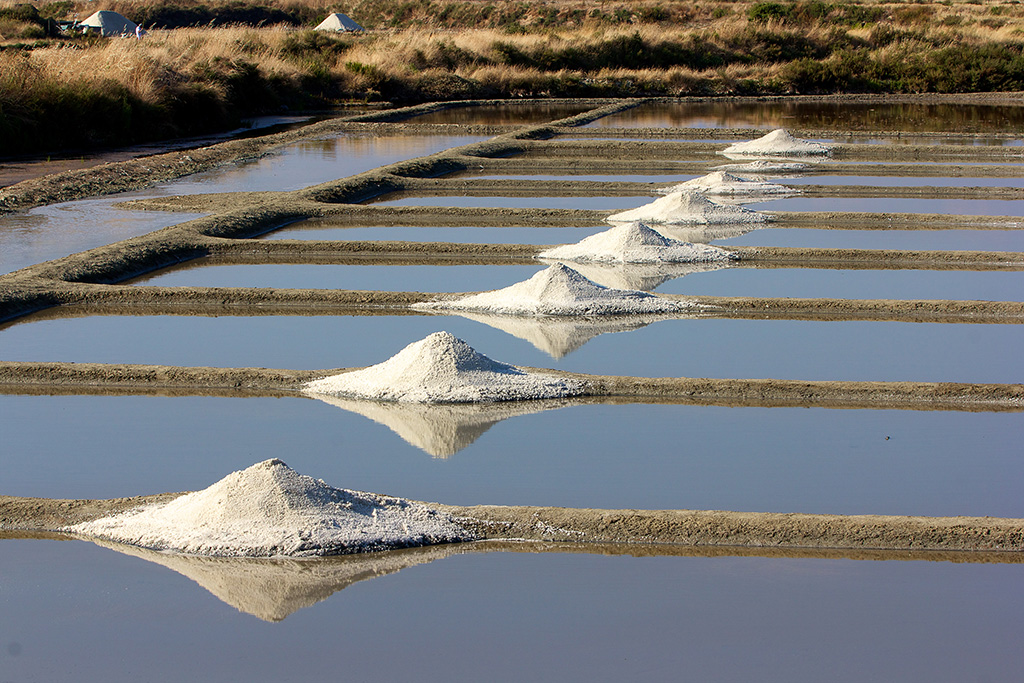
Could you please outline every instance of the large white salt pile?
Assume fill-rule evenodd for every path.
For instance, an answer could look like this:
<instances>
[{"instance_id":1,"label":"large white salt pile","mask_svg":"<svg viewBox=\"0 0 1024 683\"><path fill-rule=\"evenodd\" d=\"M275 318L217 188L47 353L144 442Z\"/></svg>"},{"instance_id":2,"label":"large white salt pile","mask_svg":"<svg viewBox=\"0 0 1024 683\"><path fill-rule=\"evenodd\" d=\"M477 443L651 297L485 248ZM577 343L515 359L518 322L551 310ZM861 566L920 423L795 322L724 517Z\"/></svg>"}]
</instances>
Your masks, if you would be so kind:
<instances>
[{"instance_id":1,"label":"large white salt pile","mask_svg":"<svg viewBox=\"0 0 1024 683\"><path fill-rule=\"evenodd\" d=\"M408 346L387 361L361 370L343 373L307 383L303 388L307 393L378 400L425 403L462 403L559 398L579 394L585 389L582 382L525 370L493 360L475 350L465 342L446 332L438 332Z\"/></svg>"},{"instance_id":2,"label":"large white salt pile","mask_svg":"<svg viewBox=\"0 0 1024 683\"><path fill-rule=\"evenodd\" d=\"M565 245L543 251L538 256L542 258L575 261L586 261L624 263L685 263L725 261L735 258L731 253L718 247L679 241L667 237L638 221L617 226L598 234L586 238L575 244Z\"/></svg>"},{"instance_id":3,"label":"large white salt pile","mask_svg":"<svg viewBox=\"0 0 1024 683\"><path fill-rule=\"evenodd\" d=\"M598 284L610 288L652 292L665 283L695 273L709 272L729 267L736 261L722 261L668 264L630 264L595 262L573 262L573 266L581 275ZM693 310L697 310L700 306L695 306Z\"/></svg>"},{"instance_id":4,"label":"large white salt pile","mask_svg":"<svg viewBox=\"0 0 1024 683\"><path fill-rule=\"evenodd\" d=\"M769 195L779 195L800 194L798 190L781 185L758 180L748 180L724 171L717 171L710 174L693 179L670 187L658 189L657 193L666 194L683 191L698 191L707 195L718 196L716 195L755 197Z\"/></svg>"},{"instance_id":5,"label":"large white salt pile","mask_svg":"<svg viewBox=\"0 0 1024 683\"><path fill-rule=\"evenodd\" d=\"M638 208L611 215L606 220L613 223L640 221L659 224L699 224L764 222L770 219L767 215L739 207L715 203L699 192L688 191L686 192L675 192Z\"/></svg>"},{"instance_id":6,"label":"large white salt pile","mask_svg":"<svg viewBox=\"0 0 1024 683\"><path fill-rule=\"evenodd\" d=\"M828 155L832 152L828 146L820 143L798 139L784 129L777 129L761 137L751 141L735 143L720 152L725 155L778 156L807 156Z\"/></svg>"},{"instance_id":7,"label":"large white salt pile","mask_svg":"<svg viewBox=\"0 0 1024 683\"><path fill-rule=\"evenodd\" d=\"M620 315L675 312L692 308L692 304L682 301L672 301L639 291L611 289L595 283L564 264L556 263L527 280L502 289L473 295L458 299L415 304L414 308L444 309L493 313L506 315L553 316Z\"/></svg>"},{"instance_id":8,"label":"large white salt pile","mask_svg":"<svg viewBox=\"0 0 1024 683\"><path fill-rule=\"evenodd\" d=\"M291 556L295 557L343 554L473 540L474 536L455 523L450 517L417 502L375 494L334 488L319 480L299 474L276 458L233 473L204 490L182 496L166 503L141 507L108 517L68 527L65 531L156 550L201 555L245 557Z\"/></svg>"}]
</instances>

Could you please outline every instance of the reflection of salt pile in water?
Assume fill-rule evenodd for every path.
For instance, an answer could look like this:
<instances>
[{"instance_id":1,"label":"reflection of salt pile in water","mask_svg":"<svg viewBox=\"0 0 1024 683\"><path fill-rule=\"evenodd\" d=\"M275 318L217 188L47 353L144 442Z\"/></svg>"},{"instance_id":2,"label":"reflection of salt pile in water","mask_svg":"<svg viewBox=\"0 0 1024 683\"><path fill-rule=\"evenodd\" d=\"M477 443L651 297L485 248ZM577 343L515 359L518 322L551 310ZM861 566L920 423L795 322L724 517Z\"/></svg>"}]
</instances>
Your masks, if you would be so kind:
<instances>
[{"instance_id":1,"label":"reflection of salt pile in water","mask_svg":"<svg viewBox=\"0 0 1024 683\"><path fill-rule=\"evenodd\" d=\"M187 494L166 503L142 507L67 528L69 532L157 550L167 550L191 554L240 557L313 556L361 552L472 540L473 536L443 514L421 504L397 498L330 487L322 481L297 473L275 458L231 474L203 491Z\"/></svg>"},{"instance_id":2,"label":"reflection of salt pile in water","mask_svg":"<svg viewBox=\"0 0 1024 683\"><path fill-rule=\"evenodd\" d=\"M726 250L706 245L683 242L669 238L668 238L639 221L617 226L598 234L588 237L577 243L549 249L538 254L540 258L587 262L643 263L648 264L728 261L736 257Z\"/></svg>"},{"instance_id":3,"label":"reflection of salt pile in water","mask_svg":"<svg viewBox=\"0 0 1024 683\"><path fill-rule=\"evenodd\" d=\"M642 221L647 223L668 224L702 224L763 222L770 219L766 215L740 207L715 203L699 192L689 191L687 192L675 192L638 208L611 215L606 220L610 222L625 222Z\"/></svg>"},{"instance_id":4,"label":"reflection of salt pile in water","mask_svg":"<svg viewBox=\"0 0 1024 683\"><path fill-rule=\"evenodd\" d=\"M408 443L438 458L447 458L469 446L496 423L509 418L555 409L567 404L561 399L509 402L462 404L421 404L371 401L341 398L319 395L315 397L331 405L363 416L389 428Z\"/></svg>"},{"instance_id":5,"label":"reflection of salt pile in water","mask_svg":"<svg viewBox=\"0 0 1024 683\"><path fill-rule=\"evenodd\" d=\"M463 341L446 332L438 332L408 346L390 359L378 365L317 380L304 385L304 390L309 393L390 401L429 403L461 403L559 398L579 394L584 388L582 383L545 374L525 371L513 366L493 360L479 353Z\"/></svg>"},{"instance_id":6,"label":"reflection of salt pile in water","mask_svg":"<svg viewBox=\"0 0 1024 683\"><path fill-rule=\"evenodd\" d=\"M693 179L670 187L658 189L657 193L666 194L683 191L698 191L708 195L741 196L747 201L764 196L800 194L798 190L781 185L758 180L748 180L723 171L717 171L710 174Z\"/></svg>"},{"instance_id":7,"label":"reflection of salt pile in water","mask_svg":"<svg viewBox=\"0 0 1024 683\"><path fill-rule=\"evenodd\" d=\"M357 582L382 576L461 552L459 546L447 545L322 558L261 558L213 557L172 554L102 541L95 541L98 545L164 566L194 581L219 599L241 611L268 622L279 622L297 610L310 606Z\"/></svg>"},{"instance_id":8,"label":"reflection of salt pile in water","mask_svg":"<svg viewBox=\"0 0 1024 683\"><path fill-rule=\"evenodd\" d=\"M509 315L538 315L561 316L596 315L622 315L675 312L692 308L689 302L666 300L644 292L610 289L592 282L564 264L557 263L526 280L506 288L452 300L415 304L415 308L464 310Z\"/></svg>"},{"instance_id":9,"label":"reflection of salt pile in water","mask_svg":"<svg viewBox=\"0 0 1024 683\"><path fill-rule=\"evenodd\" d=\"M667 236L678 240L699 243L708 243L715 240L731 239L745 235L761 227L759 224L741 224L688 225L665 225L659 226L659 230Z\"/></svg>"},{"instance_id":10,"label":"reflection of salt pile in water","mask_svg":"<svg viewBox=\"0 0 1024 683\"><path fill-rule=\"evenodd\" d=\"M678 316L657 315L603 316L546 316L534 317L501 315L456 311L461 316L488 325L524 340L556 359L561 358L582 346L591 339L602 334L630 331L644 327L652 322Z\"/></svg>"},{"instance_id":11,"label":"reflection of salt pile in water","mask_svg":"<svg viewBox=\"0 0 1024 683\"><path fill-rule=\"evenodd\" d=\"M708 272L730 267L732 261L714 261L697 263L655 264L611 263L594 262L590 263L574 262L573 266L580 274L598 284L612 288L651 292L664 283L690 274Z\"/></svg>"},{"instance_id":12,"label":"reflection of salt pile in water","mask_svg":"<svg viewBox=\"0 0 1024 683\"><path fill-rule=\"evenodd\" d=\"M832 152L829 147L820 143L798 139L784 129L777 129L761 137L750 141L733 144L720 152L725 155L760 156L821 156L828 155Z\"/></svg>"},{"instance_id":13,"label":"reflection of salt pile in water","mask_svg":"<svg viewBox=\"0 0 1024 683\"><path fill-rule=\"evenodd\" d=\"M791 175L801 173L809 168L809 164L798 162L787 162L759 160L746 163L726 164L713 167L717 170L743 174L743 176L750 178L762 178Z\"/></svg>"}]
</instances>

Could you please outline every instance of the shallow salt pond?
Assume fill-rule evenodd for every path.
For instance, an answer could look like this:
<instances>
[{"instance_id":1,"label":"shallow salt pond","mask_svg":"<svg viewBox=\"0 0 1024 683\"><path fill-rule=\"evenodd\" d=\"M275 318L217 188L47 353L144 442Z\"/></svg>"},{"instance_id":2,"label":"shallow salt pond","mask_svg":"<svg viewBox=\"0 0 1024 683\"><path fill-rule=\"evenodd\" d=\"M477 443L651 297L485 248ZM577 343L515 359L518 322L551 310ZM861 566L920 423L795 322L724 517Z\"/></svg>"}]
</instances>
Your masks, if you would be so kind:
<instances>
[{"instance_id":1,"label":"shallow salt pond","mask_svg":"<svg viewBox=\"0 0 1024 683\"><path fill-rule=\"evenodd\" d=\"M518 125L539 124L570 117L592 109L599 105L592 106L575 104L545 103L532 103L526 104L503 104L482 106L454 107L403 119L403 123L424 124L500 125Z\"/></svg>"},{"instance_id":2,"label":"shallow salt pond","mask_svg":"<svg viewBox=\"0 0 1024 683\"><path fill-rule=\"evenodd\" d=\"M1018 444L1024 425L1024 413L731 407L683 405L521 403L480 406L405 406L353 400L337 405L300 396L276 398L129 396L0 396L0 421L5 437L5 495L102 498L203 489L228 473L277 456L297 470L335 486L452 504L532 505L616 509L707 509L834 514L982 515L1024 517L1018 485L1024 475Z\"/></svg>"},{"instance_id":3,"label":"shallow salt pond","mask_svg":"<svg viewBox=\"0 0 1024 683\"><path fill-rule=\"evenodd\" d=\"M440 292L456 291L473 292L500 288L530 277L545 266L541 265L401 265L395 266L369 265L287 264L225 265L194 263L189 265L166 269L132 281L137 285L227 287L269 287L278 288Z\"/></svg>"},{"instance_id":4,"label":"shallow salt pond","mask_svg":"<svg viewBox=\"0 0 1024 683\"><path fill-rule=\"evenodd\" d=\"M459 207L524 208L609 210L635 208L657 199L660 195L624 196L620 197L582 196L443 196L410 195L404 191L383 196L398 198L375 200L366 203L376 206L414 206Z\"/></svg>"},{"instance_id":5,"label":"shallow salt pond","mask_svg":"<svg viewBox=\"0 0 1024 683\"><path fill-rule=\"evenodd\" d=\"M1024 124L1024 107L1017 105L1003 105L846 103L790 102L740 102L674 103L652 102L596 120L586 127L656 128L669 127L729 128L739 127L772 128L814 128L864 130L893 130L913 132L950 132L1003 133L1020 129ZM1005 138L992 140L997 143Z\"/></svg>"},{"instance_id":6,"label":"shallow salt pond","mask_svg":"<svg viewBox=\"0 0 1024 683\"><path fill-rule=\"evenodd\" d=\"M1024 201L1018 200L907 198L876 197L858 198L827 197L815 198L798 196L769 201L746 204L747 209L764 211L825 212L917 213L929 213L959 215L1000 216L1024 216Z\"/></svg>"},{"instance_id":7,"label":"shallow salt pond","mask_svg":"<svg viewBox=\"0 0 1024 683\"><path fill-rule=\"evenodd\" d=\"M382 362L408 344L445 329L496 360L533 367L550 367L582 373L639 376L915 381L1012 382L1024 381L1024 325L911 323L860 321L835 322L720 319L628 319L568 321L555 317L541 318L459 315L202 317L198 316L97 316L47 319L0 327L0 356L6 360L161 364L191 366L317 369L364 366Z\"/></svg>"},{"instance_id":8,"label":"shallow salt pond","mask_svg":"<svg viewBox=\"0 0 1024 683\"><path fill-rule=\"evenodd\" d=\"M0 563L6 589L0 598L5 613L20 615L0 633L6 648L4 671L12 680L36 679L51 681L120 680L125 671L145 671L148 681L259 681L336 678L340 661L351 679L405 678L414 660L418 681L547 679L621 681L642 672L647 679L674 680L682 670L700 680L860 681L874 679L948 681L1013 679L1024 664L1018 640L1024 607L1021 565L743 557L640 557L492 552L438 557L421 551L401 555L408 568L333 592L354 578L337 563L315 563L308 570L283 568L282 590L303 579L298 594L269 591L232 596L247 609L289 609L293 601L316 603L276 623L265 622L222 602L184 575L152 563L83 542L4 540ZM203 564L190 569L217 591L230 584L231 568ZM332 584L332 566L344 578ZM399 614L380 605L400 605Z\"/></svg>"},{"instance_id":9,"label":"shallow salt pond","mask_svg":"<svg viewBox=\"0 0 1024 683\"><path fill-rule=\"evenodd\" d=\"M262 237L267 240L278 240L282 239L375 241L388 240L427 242L532 244L543 245L572 243L611 228L609 224L598 225L591 227L567 227L465 226L456 227L412 226L368 226L352 227L335 224L328 218L297 222Z\"/></svg>"},{"instance_id":10,"label":"shallow salt pond","mask_svg":"<svg viewBox=\"0 0 1024 683\"><path fill-rule=\"evenodd\" d=\"M764 227L755 229L741 236L711 241L724 246L763 246L817 248L929 250L963 250L1024 252L1024 230L850 230Z\"/></svg>"},{"instance_id":11,"label":"shallow salt pond","mask_svg":"<svg viewBox=\"0 0 1024 683\"><path fill-rule=\"evenodd\" d=\"M660 294L679 294L731 296L785 297L792 298L973 300L992 301L1019 301L1024 291L1024 270L1006 271L862 270L740 267L690 274L669 281L655 289Z\"/></svg>"},{"instance_id":12,"label":"shallow salt pond","mask_svg":"<svg viewBox=\"0 0 1024 683\"><path fill-rule=\"evenodd\" d=\"M125 200L184 194L270 190L287 191L345 177L391 163L486 139L482 136L397 136L373 137L343 135L326 139L301 142L285 147L259 159L239 163L166 183L141 191L51 205L0 217L0 274L147 233L195 218L202 214L132 211L116 208L112 205Z\"/></svg>"}]
</instances>

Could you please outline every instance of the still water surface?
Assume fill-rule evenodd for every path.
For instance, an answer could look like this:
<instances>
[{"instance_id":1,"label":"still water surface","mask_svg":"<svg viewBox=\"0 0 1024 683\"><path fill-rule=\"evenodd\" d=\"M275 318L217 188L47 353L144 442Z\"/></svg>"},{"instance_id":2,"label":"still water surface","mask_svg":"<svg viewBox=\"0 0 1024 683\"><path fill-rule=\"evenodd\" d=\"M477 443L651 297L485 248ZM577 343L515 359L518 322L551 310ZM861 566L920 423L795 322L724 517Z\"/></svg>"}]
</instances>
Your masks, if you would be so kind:
<instances>
[{"instance_id":1,"label":"still water surface","mask_svg":"<svg viewBox=\"0 0 1024 683\"><path fill-rule=\"evenodd\" d=\"M1017 382L1024 380L1024 325L911 323L860 321L835 322L719 319L668 319L566 320L468 314L408 316L277 316L247 317L153 316L145 317L99 316L39 320L0 328L0 358L7 360L162 364L166 365L314 369L367 366L384 361L405 346L439 330L449 331L486 355L503 362L595 374L666 377L768 378L814 380Z\"/></svg>"},{"instance_id":2,"label":"still water surface","mask_svg":"<svg viewBox=\"0 0 1024 683\"><path fill-rule=\"evenodd\" d=\"M408 555L408 563L426 562L383 577L357 583L333 595L329 580L319 602L273 624L238 611L177 572L86 543L6 540L0 557L0 571L5 578L0 605L8 616L0 630L4 674L11 680L83 681L180 680L226 681L335 680L342 670L346 679L404 679L414 661L417 680L445 682L455 680L675 680L848 681L887 679L946 682L1013 679L1024 664L1018 640L1024 604L1021 566L807 559L660 557L498 553L458 555L431 562Z\"/></svg>"}]
</instances>

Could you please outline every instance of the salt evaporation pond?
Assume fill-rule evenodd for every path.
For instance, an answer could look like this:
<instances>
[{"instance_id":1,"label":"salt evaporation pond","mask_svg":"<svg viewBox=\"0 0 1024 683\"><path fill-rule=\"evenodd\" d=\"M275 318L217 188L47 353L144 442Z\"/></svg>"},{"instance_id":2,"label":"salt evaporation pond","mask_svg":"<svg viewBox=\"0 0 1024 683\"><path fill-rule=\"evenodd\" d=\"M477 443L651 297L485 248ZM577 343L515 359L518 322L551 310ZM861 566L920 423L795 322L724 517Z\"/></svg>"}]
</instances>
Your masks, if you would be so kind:
<instances>
[{"instance_id":1,"label":"salt evaporation pond","mask_svg":"<svg viewBox=\"0 0 1024 683\"><path fill-rule=\"evenodd\" d=\"M906 103L839 103L789 101L779 102L685 102L675 103L651 102L587 123L588 128L686 127L727 128L750 127L772 129L781 127L798 128L816 128L879 131L1004 133L1024 128L1024 107L1017 105L928 104Z\"/></svg>"},{"instance_id":2,"label":"salt evaporation pond","mask_svg":"<svg viewBox=\"0 0 1024 683\"><path fill-rule=\"evenodd\" d=\"M543 264L533 265L398 265L264 264L222 265L193 262L189 264L159 271L131 281L137 285L236 287L255 287L445 292L455 289L468 292L499 288L529 277L543 268Z\"/></svg>"},{"instance_id":3,"label":"salt evaporation pond","mask_svg":"<svg viewBox=\"0 0 1024 683\"><path fill-rule=\"evenodd\" d=\"M51 205L0 217L0 274L147 233L195 218L201 214L131 211L112 207L115 203L128 200L182 194L269 190L292 190L370 170L379 166L424 155L486 139L480 136L418 136L372 137L341 135L327 139L299 142L252 161L242 162L166 183L141 191Z\"/></svg>"},{"instance_id":4,"label":"salt evaporation pond","mask_svg":"<svg viewBox=\"0 0 1024 683\"><path fill-rule=\"evenodd\" d=\"M558 347L564 321L558 318L469 315L344 316L98 316L45 319L0 328L0 356L6 360L161 364L191 366L321 369L368 366L386 360L403 346L445 329L492 358L511 364L597 374L666 377L776 378L818 380L879 380L992 382L1018 382L1024 379L1024 363L1018 350L1024 347L1024 325L956 324L856 321L835 322L721 319L675 319L641 322L631 331L602 334L605 320L582 321L568 349ZM597 335L587 341L588 329Z\"/></svg>"},{"instance_id":5,"label":"salt evaporation pond","mask_svg":"<svg viewBox=\"0 0 1024 683\"><path fill-rule=\"evenodd\" d=\"M759 211L778 212L790 211L797 212L847 212L933 214L992 216L1024 216L1024 200L949 199L937 198L904 198L882 197L856 198L832 197L814 197L798 196L748 204L746 208Z\"/></svg>"},{"instance_id":6,"label":"salt evaporation pond","mask_svg":"<svg viewBox=\"0 0 1024 683\"><path fill-rule=\"evenodd\" d=\"M593 106L565 103L532 102L520 104L511 103L481 106L453 107L404 119L403 123L422 124L500 125L513 125L520 126L544 123L573 116L593 108Z\"/></svg>"},{"instance_id":7,"label":"salt evaporation pond","mask_svg":"<svg viewBox=\"0 0 1024 683\"><path fill-rule=\"evenodd\" d=\"M1024 253L1024 230L929 230L925 229L905 230L872 229L863 230L762 227L742 235L726 239L713 240L712 243L727 246L754 246L857 249L944 250L1014 251Z\"/></svg>"},{"instance_id":8,"label":"salt evaporation pond","mask_svg":"<svg viewBox=\"0 0 1024 683\"><path fill-rule=\"evenodd\" d=\"M1021 566L743 557L639 557L527 553L454 555L354 585L276 623L267 623L226 604L177 572L83 542L6 540L0 564L5 580L4 613L20 615L15 629L5 632L5 674L15 680L33 676L50 681L117 680L127 671L145 671L147 680L265 681L294 679L300 666L302 679L335 678L341 661L349 678L403 678L415 660L417 679L428 681L472 680L521 681L525 677L618 681L636 675L639 662L649 677L669 680L684 671L699 679L833 681L880 679L958 681L982 677L1010 681L1024 664L1018 640L1024 606ZM380 605L401 605L400 617ZM452 657L452 643L459 643L459 656Z\"/></svg>"},{"instance_id":9,"label":"salt evaporation pond","mask_svg":"<svg viewBox=\"0 0 1024 683\"><path fill-rule=\"evenodd\" d=\"M1024 413L732 407L673 405L538 404L519 414L479 427L443 458L401 437L401 414L388 424L311 398L170 397L164 396L0 396L0 424L5 432L5 495L101 498L203 489L230 472L279 454L288 457L292 467L342 487L450 504L548 505L616 509L715 509L836 514L977 515L1024 517L1019 488L1024 468L1018 449ZM435 425L440 439L452 426L442 406L432 406L419 428ZM38 424L57 415L61 429L39 430Z\"/></svg>"},{"instance_id":10,"label":"salt evaporation pond","mask_svg":"<svg viewBox=\"0 0 1024 683\"><path fill-rule=\"evenodd\" d=\"M267 240L278 240L282 239L375 241L388 240L427 242L535 244L540 245L571 243L608 229L607 223L590 227L570 227L462 226L458 227L412 226L368 226L350 227L333 223L328 219L313 219L290 224L286 227L267 234L263 238Z\"/></svg>"},{"instance_id":11,"label":"salt evaporation pond","mask_svg":"<svg viewBox=\"0 0 1024 683\"><path fill-rule=\"evenodd\" d=\"M411 196L407 192L385 194L383 199L370 202L373 206L429 206L454 207L519 208L564 209L610 210L631 208L645 204L658 197L654 195L628 196L618 197L560 196ZM399 197L390 199L386 197Z\"/></svg>"},{"instance_id":12,"label":"salt evaporation pond","mask_svg":"<svg viewBox=\"0 0 1024 683\"><path fill-rule=\"evenodd\" d=\"M878 299L976 300L991 301L1019 301L1024 288L1024 270L990 271L944 270L860 270L785 268L757 268L743 267L696 273L669 281L655 289L660 294L675 294L801 298Z\"/></svg>"},{"instance_id":13,"label":"salt evaporation pond","mask_svg":"<svg viewBox=\"0 0 1024 683\"><path fill-rule=\"evenodd\" d=\"M876 187L1000 187L1024 188L1024 178L1016 177L973 177L969 176L948 178L940 177L918 176L903 177L887 175L813 175L814 168L809 168L808 172L794 177L776 178L773 182L794 186L809 185L862 185Z\"/></svg>"}]
</instances>

